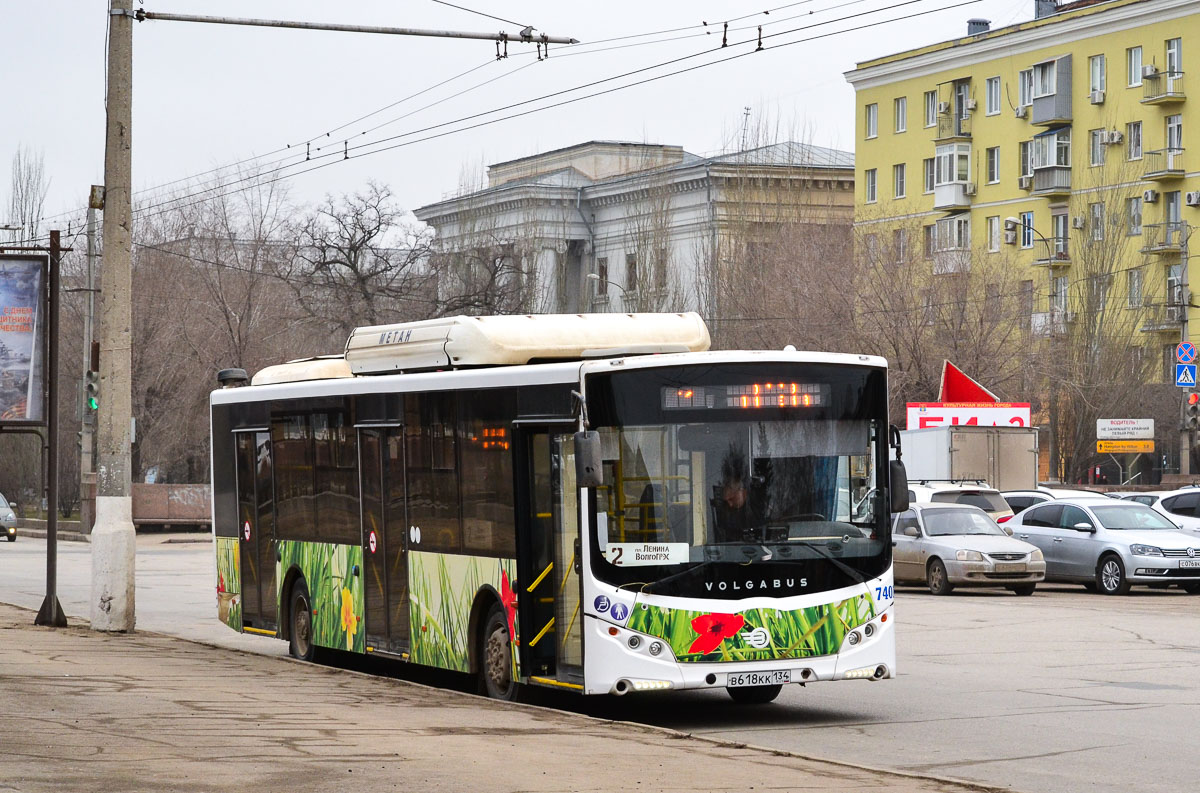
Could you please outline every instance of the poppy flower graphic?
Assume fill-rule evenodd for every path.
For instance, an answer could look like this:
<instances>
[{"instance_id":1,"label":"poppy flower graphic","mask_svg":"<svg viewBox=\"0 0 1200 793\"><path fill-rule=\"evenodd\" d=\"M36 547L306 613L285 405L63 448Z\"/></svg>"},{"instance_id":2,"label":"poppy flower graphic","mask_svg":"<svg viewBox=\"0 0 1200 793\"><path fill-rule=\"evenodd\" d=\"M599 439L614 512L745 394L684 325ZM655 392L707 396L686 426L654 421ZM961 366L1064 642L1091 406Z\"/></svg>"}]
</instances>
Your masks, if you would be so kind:
<instances>
[{"instance_id":1,"label":"poppy flower graphic","mask_svg":"<svg viewBox=\"0 0 1200 793\"><path fill-rule=\"evenodd\" d=\"M224 580L223 575L219 574L218 590L217 588L218 593L225 593L226 591L225 581Z\"/></svg>"},{"instance_id":2,"label":"poppy flower graphic","mask_svg":"<svg viewBox=\"0 0 1200 793\"><path fill-rule=\"evenodd\" d=\"M688 653L708 654L717 649L724 640L737 634L745 624L745 618L740 614L719 614L715 613L700 615L693 619L691 623L693 629L699 634L690 647Z\"/></svg>"},{"instance_id":3,"label":"poppy flower graphic","mask_svg":"<svg viewBox=\"0 0 1200 793\"><path fill-rule=\"evenodd\" d=\"M354 605L353 598L348 588L342 588L341 593L341 619L343 627L346 631L347 643L347 650L353 650L354 646L354 635L357 631L357 619L354 612Z\"/></svg>"},{"instance_id":4,"label":"poppy flower graphic","mask_svg":"<svg viewBox=\"0 0 1200 793\"><path fill-rule=\"evenodd\" d=\"M501 600L507 616L508 626L510 638L515 642L515 621L517 601L517 596L511 586L506 572L502 569L501 574Z\"/></svg>"}]
</instances>

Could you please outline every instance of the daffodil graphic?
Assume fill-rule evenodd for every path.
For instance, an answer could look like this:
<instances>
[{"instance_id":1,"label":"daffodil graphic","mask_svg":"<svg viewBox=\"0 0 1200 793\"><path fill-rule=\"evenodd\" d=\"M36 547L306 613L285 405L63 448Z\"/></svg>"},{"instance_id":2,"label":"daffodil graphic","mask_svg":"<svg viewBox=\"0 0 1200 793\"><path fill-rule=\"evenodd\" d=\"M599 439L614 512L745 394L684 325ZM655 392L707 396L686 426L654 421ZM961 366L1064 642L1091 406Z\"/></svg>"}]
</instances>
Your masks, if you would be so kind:
<instances>
[{"instance_id":1,"label":"daffodil graphic","mask_svg":"<svg viewBox=\"0 0 1200 793\"><path fill-rule=\"evenodd\" d=\"M357 618L354 611L354 605L352 596L348 588L342 588L341 593L341 621L346 634L347 646L347 650L354 650L354 636L357 630Z\"/></svg>"}]
</instances>

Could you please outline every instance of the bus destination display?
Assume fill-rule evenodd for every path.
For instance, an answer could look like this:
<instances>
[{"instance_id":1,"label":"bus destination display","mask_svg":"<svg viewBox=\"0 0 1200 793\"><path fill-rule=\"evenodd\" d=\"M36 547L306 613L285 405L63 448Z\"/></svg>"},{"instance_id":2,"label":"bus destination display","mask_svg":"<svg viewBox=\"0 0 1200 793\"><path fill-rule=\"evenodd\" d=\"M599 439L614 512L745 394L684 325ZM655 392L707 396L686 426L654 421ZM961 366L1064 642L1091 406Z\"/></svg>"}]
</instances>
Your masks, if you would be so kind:
<instances>
[{"instance_id":1,"label":"bus destination display","mask_svg":"<svg viewBox=\"0 0 1200 793\"><path fill-rule=\"evenodd\" d=\"M825 406L828 402L829 386L825 384L789 382L765 382L751 384L663 387L661 405L663 410L694 409L707 409L804 408Z\"/></svg>"}]
</instances>

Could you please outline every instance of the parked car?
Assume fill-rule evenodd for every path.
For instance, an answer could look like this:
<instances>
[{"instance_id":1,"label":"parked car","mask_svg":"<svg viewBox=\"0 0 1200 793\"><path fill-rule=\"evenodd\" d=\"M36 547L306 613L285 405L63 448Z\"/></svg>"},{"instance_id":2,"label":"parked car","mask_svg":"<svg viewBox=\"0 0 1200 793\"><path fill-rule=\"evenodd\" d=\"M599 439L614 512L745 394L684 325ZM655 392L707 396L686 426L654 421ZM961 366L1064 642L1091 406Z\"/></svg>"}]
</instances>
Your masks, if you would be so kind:
<instances>
[{"instance_id":1,"label":"parked car","mask_svg":"<svg viewBox=\"0 0 1200 793\"><path fill-rule=\"evenodd\" d=\"M1185 531L1200 535L1200 488L1190 487L1162 493L1150 506L1157 511L1167 517Z\"/></svg>"},{"instance_id":2,"label":"parked car","mask_svg":"<svg viewBox=\"0 0 1200 793\"><path fill-rule=\"evenodd\" d=\"M1031 506L1063 498L1103 498L1105 494L1089 491L1056 489L1040 486L1035 490L1011 491L1004 491L1001 495L1009 505L1014 513L1019 513ZM998 519L1000 523L1004 523L1010 518Z\"/></svg>"},{"instance_id":3,"label":"parked car","mask_svg":"<svg viewBox=\"0 0 1200 793\"><path fill-rule=\"evenodd\" d=\"M1148 506L1153 506L1167 491L1148 491L1146 492L1139 492L1125 493L1120 496L1123 500L1128 500Z\"/></svg>"},{"instance_id":4,"label":"parked car","mask_svg":"<svg viewBox=\"0 0 1200 793\"><path fill-rule=\"evenodd\" d=\"M1031 544L1010 537L984 510L976 506L948 503L910 504L910 509L895 516L893 524L893 569L896 582L924 582L935 596L947 594L957 586L980 586L1005 587L1019 595L1030 595L1045 575L1046 568L1042 552Z\"/></svg>"},{"instance_id":5,"label":"parked car","mask_svg":"<svg viewBox=\"0 0 1200 793\"><path fill-rule=\"evenodd\" d=\"M1182 531L1169 519L1149 507L1135 502L1091 499L1062 499L1026 509L1007 524L1016 538L1030 542L1042 550L1046 564L1046 580L1083 583L1086 588L1108 594L1126 594L1132 584L1168 585L1177 584L1190 593L1200 593L1200 538Z\"/></svg>"},{"instance_id":6,"label":"parked car","mask_svg":"<svg viewBox=\"0 0 1200 793\"><path fill-rule=\"evenodd\" d=\"M995 520L1012 516L1013 512L998 490L988 487L986 483L980 482L972 484L956 482L938 482L930 480L922 480L917 482L909 481L909 503L946 503L975 506L980 508Z\"/></svg>"},{"instance_id":7,"label":"parked car","mask_svg":"<svg viewBox=\"0 0 1200 793\"><path fill-rule=\"evenodd\" d=\"M15 542L17 534L17 519L13 508L4 496L0 493L0 533L4 534L9 542Z\"/></svg>"}]
</instances>

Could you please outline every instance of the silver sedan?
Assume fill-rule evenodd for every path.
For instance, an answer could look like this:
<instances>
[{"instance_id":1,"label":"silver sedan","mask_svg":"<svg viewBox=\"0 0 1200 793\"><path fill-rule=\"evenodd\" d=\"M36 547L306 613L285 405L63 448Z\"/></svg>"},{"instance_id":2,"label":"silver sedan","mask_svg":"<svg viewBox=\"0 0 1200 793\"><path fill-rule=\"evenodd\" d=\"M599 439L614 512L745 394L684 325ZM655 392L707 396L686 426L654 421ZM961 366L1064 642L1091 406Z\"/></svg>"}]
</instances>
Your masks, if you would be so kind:
<instances>
[{"instance_id":1,"label":"silver sedan","mask_svg":"<svg viewBox=\"0 0 1200 793\"><path fill-rule=\"evenodd\" d=\"M4 536L9 542L15 541L17 534L17 519L12 506L8 502L2 494L0 494L0 536Z\"/></svg>"},{"instance_id":2,"label":"silver sedan","mask_svg":"<svg viewBox=\"0 0 1200 793\"><path fill-rule=\"evenodd\" d=\"M1047 580L1082 583L1088 589L1106 594L1126 594L1132 584L1168 585L1177 584L1190 593L1200 593L1200 538L1184 531L1161 514L1144 505L1127 501L1064 500L1028 508L1007 524L1016 537L1037 545L1045 554Z\"/></svg>"},{"instance_id":3,"label":"silver sedan","mask_svg":"<svg viewBox=\"0 0 1200 793\"><path fill-rule=\"evenodd\" d=\"M948 594L957 586L1003 586L1020 595L1030 595L1044 578L1046 567L1041 550L1030 544L1013 538L979 507L955 504L918 503L896 516L893 525L893 565L895 582L925 582L934 595Z\"/></svg>"}]
</instances>

